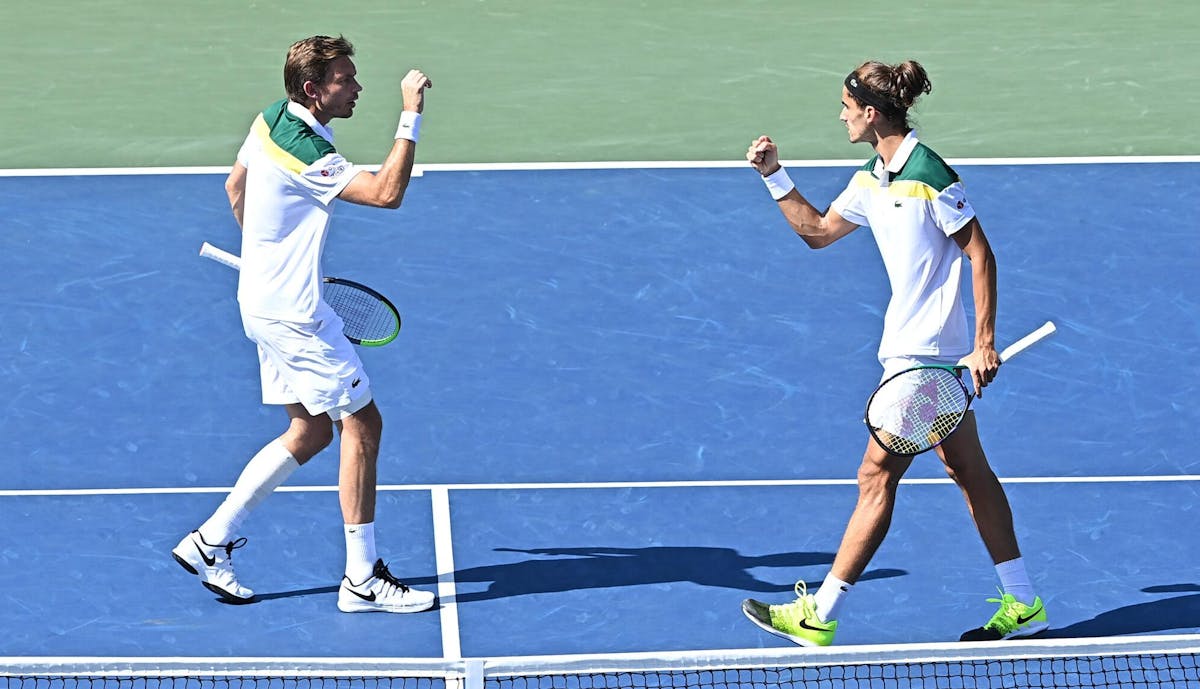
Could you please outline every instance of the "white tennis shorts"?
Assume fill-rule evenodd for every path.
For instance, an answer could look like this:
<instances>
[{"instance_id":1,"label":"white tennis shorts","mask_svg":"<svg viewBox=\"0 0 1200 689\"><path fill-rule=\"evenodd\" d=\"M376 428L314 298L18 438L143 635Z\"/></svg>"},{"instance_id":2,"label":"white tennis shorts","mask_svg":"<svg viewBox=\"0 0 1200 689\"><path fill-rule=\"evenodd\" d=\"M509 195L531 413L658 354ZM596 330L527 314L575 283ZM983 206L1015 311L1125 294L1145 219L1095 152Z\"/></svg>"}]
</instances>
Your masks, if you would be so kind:
<instances>
[{"instance_id":1,"label":"white tennis shorts","mask_svg":"<svg viewBox=\"0 0 1200 689\"><path fill-rule=\"evenodd\" d=\"M883 374L880 380L881 383L892 376L906 369L927 365L934 366L952 366L957 365L961 357L955 357L951 358L945 357L921 356L886 357L880 361L883 367Z\"/></svg>"},{"instance_id":2,"label":"white tennis shorts","mask_svg":"<svg viewBox=\"0 0 1200 689\"><path fill-rule=\"evenodd\" d=\"M328 414L335 420L340 420L366 406L371 400L369 379L354 347L344 335L342 319L330 310L312 322L293 322L262 318L242 313L245 334L258 346L263 404L302 404L310 415Z\"/></svg>"},{"instance_id":3,"label":"white tennis shorts","mask_svg":"<svg viewBox=\"0 0 1200 689\"><path fill-rule=\"evenodd\" d=\"M883 367L883 372L880 383L905 370L919 366L956 366L963 357L908 356L892 357L880 360ZM973 386L969 371L964 371L962 375L968 391L973 391ZM905 393L897 385L888 387L896 387L895 393L901 395ZM977 406L977 398L971 406Z\"/></svg>"}]
</instances>

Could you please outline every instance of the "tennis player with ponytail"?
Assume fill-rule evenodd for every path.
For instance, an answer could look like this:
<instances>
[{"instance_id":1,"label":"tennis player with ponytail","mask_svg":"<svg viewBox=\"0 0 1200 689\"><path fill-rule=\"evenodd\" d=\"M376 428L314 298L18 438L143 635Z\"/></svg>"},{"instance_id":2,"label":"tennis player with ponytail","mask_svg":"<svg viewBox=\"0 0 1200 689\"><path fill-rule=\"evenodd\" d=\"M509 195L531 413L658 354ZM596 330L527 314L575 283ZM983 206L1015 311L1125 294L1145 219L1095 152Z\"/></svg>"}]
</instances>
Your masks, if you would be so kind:
<instances>
[{"instance_id":1,"label":"tennis player with ponytail","mask_svg":"<svg viewBox=\"0 0 1200 689\"><path fill-rule=\"evenodd\" d=\"M892 292L878 352L884 379L911 366L964 363L980 396L1001 366L994 335L997 284L995 257L956 172L919 140L906 115L917 99L932 89L924 68L914 60L892 65L869 60L843 80L841 119L852 143L869 143L876 154L854 174L846 188L823 214L796 190L781 164L777 145L765 135L750 144L746 159L759 172L788 224L813 249L825 248L861 226L869 226L882 255ZM891 521L898 484L914 458L891 454L870 436L858 472L859 496L828 576L814 595L807 592L803 582L797 582L797 601L772 606L752 599L743 602L743 612L761 628L805 646L824 646L833 643L841 607L885 537ZM1003 587L995 614L982 627L965 632L960 640L996 640L1029 636L1048 628L1046 612L1030 581L1015 535L1011 510L1004 489L991 469L979 439L973 412L968 412L956 431L935 448L950 477L958 484ZM975 310L974 330L969 327L960 289L964 258L968 260Z\"/></svg>"},{"instance_id":2,"label":"tennis player with ponytail","mask_svg":"<svg viewBox=\"0 0 1200 689\"><path fill-rule=\"evenodd\" d=\"M245 333L257 346L264 404L283 405L289 418L288 428L251 458L222 504L198 529L185 536L172 552L177 563L228 602L249 603L255 594L238 580L231 565L232 552L247 542L236 534L249 513L292 473L333 441L335 429L340 433L339 495L346 543L346 563L337 603L342 612L413 612L431 608L435 594L410 588L399 581L376 555L374 527L377 459L383 423L362 363L343 331L343 322L322 297L322 256L335 199L382 208L399 208L411 177L425 91L432 84L422 71L411 69L400 83L403 103L393 146L375 174L347 161L335 150L330 121L352 116L361 87L356 77L352 45L342 37L314 36L291 45L283 69L286 97L272 103L255 119L225 185L232 211L242 230L238 299Z\"/></svg>"}]
</instances>

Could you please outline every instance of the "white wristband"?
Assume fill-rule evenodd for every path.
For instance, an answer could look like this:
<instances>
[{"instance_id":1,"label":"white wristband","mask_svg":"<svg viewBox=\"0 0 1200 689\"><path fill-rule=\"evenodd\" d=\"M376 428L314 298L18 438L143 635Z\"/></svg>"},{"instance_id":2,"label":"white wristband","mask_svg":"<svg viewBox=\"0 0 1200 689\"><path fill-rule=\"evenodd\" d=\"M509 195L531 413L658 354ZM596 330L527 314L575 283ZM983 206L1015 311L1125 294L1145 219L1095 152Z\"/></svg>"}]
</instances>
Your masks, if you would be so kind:
<instances>
[{"instance_id":1,"label":"white wristband","mask_svg":"<svg viewBox=\"0 0 1200 689\"><path fill-rule=\"evenodd\" d=\"M414 142L418 142L421 117L421 113L413 111L402 111L399 121L398 127L394 139L406 139Z\"/></svg>"},{"instance_id":2,"label":"white wristband","mask_svg":"<svg viewBox=\"0 0 1200 689\"><path fill-rule=\"evenodd\" d=\"M794 189L795 186L785 168L780 167L780 169L768 176L764 176L763 180L769 191L773 199L777 201L781 199Z\"/></svg>"}]
</instances>

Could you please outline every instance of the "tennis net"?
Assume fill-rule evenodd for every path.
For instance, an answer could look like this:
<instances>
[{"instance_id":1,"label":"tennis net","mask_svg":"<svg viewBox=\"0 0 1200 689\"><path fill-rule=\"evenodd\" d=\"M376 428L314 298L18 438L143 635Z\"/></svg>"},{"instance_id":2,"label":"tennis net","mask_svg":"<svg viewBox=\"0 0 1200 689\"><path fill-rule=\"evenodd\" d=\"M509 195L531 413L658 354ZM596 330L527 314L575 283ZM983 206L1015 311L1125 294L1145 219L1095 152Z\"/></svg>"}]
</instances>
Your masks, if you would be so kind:
<instances>
[{"instance_id":1,"label":"tennis net","mask_svg":"<svg viewBox=\"0 0 1200 689\"><path fill-rule=\"evenodd\" d=\"M525 689L752 689L784 688L861 689L972 689L1038 687L1200 688L1200 634L960 644L930 644L593 655L478 658L455 660L428 659L258 658L0 658L0 689L46 689L96 687L116 689Z\"/></svg>"}]
</instances>

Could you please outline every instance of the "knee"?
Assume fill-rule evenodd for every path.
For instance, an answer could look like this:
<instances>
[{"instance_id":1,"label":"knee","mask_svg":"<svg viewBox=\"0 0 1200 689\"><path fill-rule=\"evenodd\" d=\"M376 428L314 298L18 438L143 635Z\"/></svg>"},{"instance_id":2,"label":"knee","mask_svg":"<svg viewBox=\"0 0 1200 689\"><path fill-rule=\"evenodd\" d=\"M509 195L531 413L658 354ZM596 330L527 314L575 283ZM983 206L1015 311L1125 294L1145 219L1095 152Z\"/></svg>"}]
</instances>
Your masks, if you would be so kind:
<instances>
[{"instance_id":1,"label":"knee","mask_svg":"<svg viewBox=\"0 0 1200 689\"><path fill-rule=\"evenodd\" d=\"M339 424L342 434L352 436L359 442L377 446L381 439L383 424L382 417L375 402L371 402L367 406L342 420Z\"/></svg>"},{"instance_id":2,"label":"knee","mask_svg":"<svg viewBox=\"0 0 1200 689\"><path fill-rule=\"evenodd\" d=\"M999 482L994 473L986 462L970 463L948 462L944 466L947 476L959 486L965 488Z\"/></svg>"},{"instance_id":3,"label":"knee","mask_svg":"<svg viewBox=\"0 0 1200 689\"><path fill-rule=\"evenodd\" d=\"M865 497L885 495L895 491L903 472L890 467L885 463L866 460L860 465L857 475L857 482L860 494Z\"/></svg>"},{"instance_id":4,"label":"knee","mask_svg":"<svg viewBox=\"0 0 1200 689\"><path fill-rule=\"evenodd\" d=\"M954 446L941 448L940 457L943 463L947 476L960 485L973 482L993 476L990 466L982 449L976 445L963 448Z\"/></svg>"},{"instance_id":5,"label":"knee","mask_svg":"<svg viewBox=\"0 0 1200 689\"><path fill-rule=\"evenodd\" d=\"M331 444L334 438L333 424L329 419L316 418L302 420L294 419L288 432L299 451L296 455L297 460L303 462L322 451Z\"/></svg>"}]
</instances>

